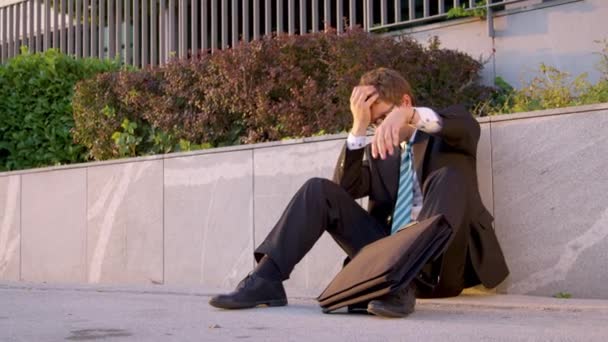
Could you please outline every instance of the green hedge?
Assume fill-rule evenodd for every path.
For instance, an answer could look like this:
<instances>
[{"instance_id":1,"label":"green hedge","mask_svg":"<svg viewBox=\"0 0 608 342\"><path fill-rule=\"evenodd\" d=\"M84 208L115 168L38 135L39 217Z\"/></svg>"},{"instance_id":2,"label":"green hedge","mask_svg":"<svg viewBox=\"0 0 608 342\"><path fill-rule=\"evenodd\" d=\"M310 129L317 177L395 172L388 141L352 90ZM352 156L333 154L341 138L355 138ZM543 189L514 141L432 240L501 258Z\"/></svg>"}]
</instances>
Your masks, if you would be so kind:
<instances>
[{"instance_id":1,"label":"green hedge","mask_svg":"<svg viewBox=\"0 0 608 342\"><path fill-rule=\"evenodd\" d=\"M90 77L97 73L118 70L119 64L113 61L102 61L94 59L84 59L76 60L53 50L37 54L31 54L24 50L21 55L9 60L7 64L0 65L0 170L12 170L77 162L86 160L87 151L84 146L73 142L71 131L74 125L71 102L74 86L77 81Z\"/></svg>"},{"instance_id":2,"label":"green hedge","mask_svg":"<svg viewBox=\"0 0 608 342\"><path fill-rule=\"evenodd\" d=\"M195 148L259 142L324 133L333 133L347 130L352 120L348 101L353 87L364 72L382 66L398 70L411 82L419 102L427 106L443 107L455 103L463 103L471 107L488 96L491 89L480 84L481 63L464 53L441 48L435 39L426 47L407 37L395 38L378 36L356 29L339 35L334 32L325 32L300 36L282 36L262 39L203 57L186 60L173 60L164 67L131 72L125 71L104 74L79 83L74 98L75 138L89 149L91 158L99 160L127 156L135 156Z\"/></svg>"}]
</instances>

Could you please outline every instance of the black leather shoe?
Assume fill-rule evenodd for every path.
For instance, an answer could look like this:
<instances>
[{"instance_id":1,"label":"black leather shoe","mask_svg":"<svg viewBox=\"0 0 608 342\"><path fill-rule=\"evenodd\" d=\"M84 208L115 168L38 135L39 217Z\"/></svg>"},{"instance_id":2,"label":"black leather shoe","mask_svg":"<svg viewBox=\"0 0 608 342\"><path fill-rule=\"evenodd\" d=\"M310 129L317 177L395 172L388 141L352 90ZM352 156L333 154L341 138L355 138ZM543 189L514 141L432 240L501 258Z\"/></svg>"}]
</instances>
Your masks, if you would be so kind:
<instances>
[{"instance_id":1,"label":"black leather shoe","mask_svg":"<svg viewBox=\"0 0 608 342\"><path fill-rule=\"evenodd\" d=\"M416 299L415 294L415 286L413 282L411 284L402 289L369 302L367 309L368 312L377 316L393 318L404 317L414 312Z\"/></svg>"},{"instance_id":2,"label":"black leather shoe","mask_svg":"<svg viewBox=\"0 0 608 342\"><path fill-rule=\"evenodd\" d=\"M258 276L253 272L240 282L235 290L228 294L219 295L210 299L209 304L215 307L225 309L238 309L253 308L261 305L272 306L283 306L287 305L287 299L283 285L281 281L273 281L267 280Z\"/></svg>"}]
</instances>

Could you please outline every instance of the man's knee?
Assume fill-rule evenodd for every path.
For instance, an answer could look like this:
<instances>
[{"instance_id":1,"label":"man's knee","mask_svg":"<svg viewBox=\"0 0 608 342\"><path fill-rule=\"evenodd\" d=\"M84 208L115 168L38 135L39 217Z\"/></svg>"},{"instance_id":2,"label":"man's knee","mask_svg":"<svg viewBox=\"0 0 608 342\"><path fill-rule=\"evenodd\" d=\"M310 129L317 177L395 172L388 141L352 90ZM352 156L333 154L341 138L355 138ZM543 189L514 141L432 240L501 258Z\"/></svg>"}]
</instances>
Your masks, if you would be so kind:
<instances>
[{"instance_id":1,"label":"man's knee","mask_svg":"<svg viewBox=\"0 0 608 342\"><path fill-rule=\"evenodd\" d=\"M329 188L338 185L333 182L327 179L318 177L313 177L308 180L303 184L302 189L306 191L306 192L319 193L323 193Z\"/></svg>"}]
</instances>

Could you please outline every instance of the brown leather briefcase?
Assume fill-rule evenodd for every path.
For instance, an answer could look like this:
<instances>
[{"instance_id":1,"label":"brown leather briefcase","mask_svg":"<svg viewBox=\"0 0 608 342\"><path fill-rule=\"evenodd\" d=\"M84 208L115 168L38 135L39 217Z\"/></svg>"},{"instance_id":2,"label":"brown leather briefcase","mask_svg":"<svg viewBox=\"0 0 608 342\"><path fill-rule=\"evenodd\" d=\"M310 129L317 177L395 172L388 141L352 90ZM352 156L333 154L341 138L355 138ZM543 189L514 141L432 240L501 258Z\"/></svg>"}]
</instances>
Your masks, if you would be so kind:
<instances>
[{"instance_id":1,"label":"brown leather briefcase","mask_svg":"<svg viewBox=\"0 0 608 342\"><path fill-rule=\"evenodd\" d=\"M341 270L317 299L323 309L323 312L327 313L352 304L370 300L391 292L412 281L428 261L437 257L443 252L452 233L452 229L442 215L437 215L422 221L414 223L394 234L374 242L366 246Z\"/></svg>"}]
</instances>

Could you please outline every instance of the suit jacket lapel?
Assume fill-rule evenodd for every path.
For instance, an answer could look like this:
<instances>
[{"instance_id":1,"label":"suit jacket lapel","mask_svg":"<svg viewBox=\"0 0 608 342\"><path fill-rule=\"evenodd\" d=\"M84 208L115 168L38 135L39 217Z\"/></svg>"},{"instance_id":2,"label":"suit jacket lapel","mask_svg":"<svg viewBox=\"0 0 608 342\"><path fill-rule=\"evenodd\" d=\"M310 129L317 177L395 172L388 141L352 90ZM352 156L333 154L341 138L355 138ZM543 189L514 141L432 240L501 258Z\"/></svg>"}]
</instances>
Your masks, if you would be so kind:
<instances>
[{"instance_id":1,"label":"suit jacket lapel","mask_svg":"<svg viewBox=\"0 0 608 342\"><path fill-rule=\"evenodd\" d=\"M396 201L399 177L399 167L401 160L401 148L399 147L394 150L393 156L387 155L387 159L384 160L380 159L376 159L376 164L379 169L381 176L380 178L384 185L390 200L394 203Z\"/></svg>"},{"instance_id":2,"label":"suit jacket lapel","mask_svg":"<svg viewBox=\"0 0 608 342\"><path fill-rule=\"evenodd\" d=\"M429 135L421 131L417 131L413 144L412 149L413 152L414 166L419 183L422 189L423 164L429 139Z\"/></svg>"}]
</instances>

